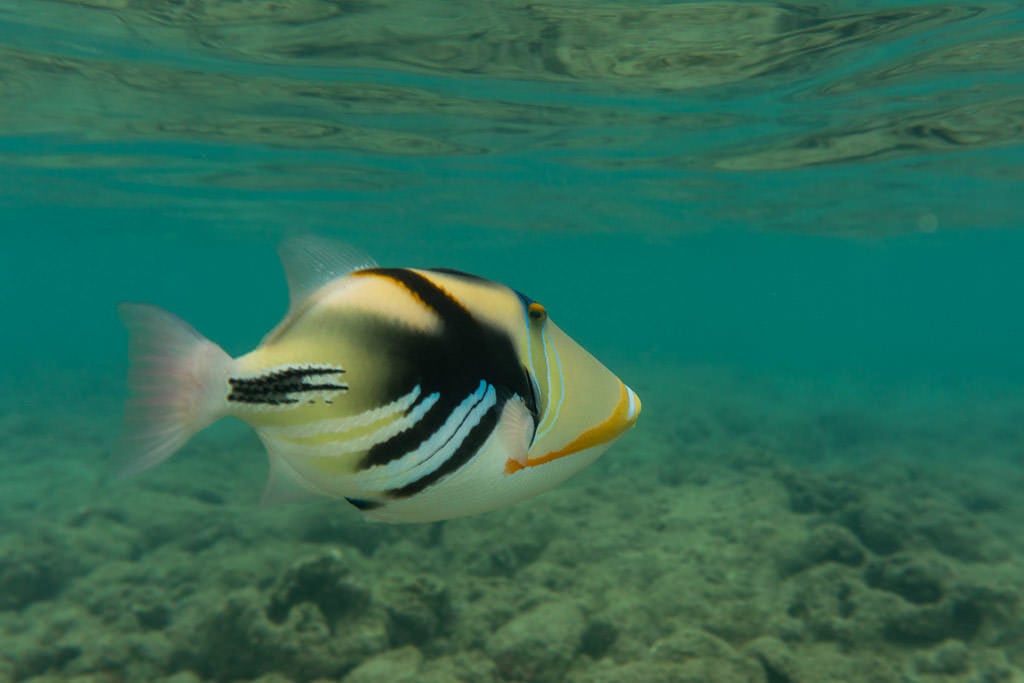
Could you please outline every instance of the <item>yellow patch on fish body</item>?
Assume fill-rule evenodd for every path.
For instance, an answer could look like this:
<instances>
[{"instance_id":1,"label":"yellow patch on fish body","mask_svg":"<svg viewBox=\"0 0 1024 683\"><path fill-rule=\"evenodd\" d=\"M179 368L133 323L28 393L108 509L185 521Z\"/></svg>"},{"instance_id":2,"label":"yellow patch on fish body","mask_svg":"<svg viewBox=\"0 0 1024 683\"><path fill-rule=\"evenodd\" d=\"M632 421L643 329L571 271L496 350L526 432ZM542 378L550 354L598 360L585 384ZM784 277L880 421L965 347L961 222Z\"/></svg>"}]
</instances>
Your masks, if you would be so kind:
<instances>
[{"instance_id":1,"label":"yellow patch on fish body","mask_svg":"<svg viewBox=\"0 0 1024 683\"><path fill-rule=\"evenodd\" d=\"M455 271L380 267L358 251L313 238L288 241L281 248L292 297L289 313L255 350L234 360L181 321L152 307L127 303L121 312L133 336L133 383L137 399L129 406L128 437L137 456L132 470L143 470L170 456L195 432L220 417L230 414L251 424L267 448L272 469L265 498L285 501L315 495L346 498L372 518L397 522L438 520L490 510L543 492L589 464L637 420L641 404L633 392L552 322L543 306L503 285Z\"/></svg>"}]
</instances>

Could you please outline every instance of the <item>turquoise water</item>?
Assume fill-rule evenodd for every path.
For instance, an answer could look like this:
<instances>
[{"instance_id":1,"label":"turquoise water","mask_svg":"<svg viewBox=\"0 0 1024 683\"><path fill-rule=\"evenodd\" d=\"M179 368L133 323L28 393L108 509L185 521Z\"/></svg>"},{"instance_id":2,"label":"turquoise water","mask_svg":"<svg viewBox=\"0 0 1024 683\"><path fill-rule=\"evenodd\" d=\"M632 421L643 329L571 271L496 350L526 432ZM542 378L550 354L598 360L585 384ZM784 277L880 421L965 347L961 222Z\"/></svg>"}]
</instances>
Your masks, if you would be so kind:
<instances>
[{"instance_id":1,"label":"turquoise water","mask_svg":"<svg viewBox=\"0 0 1024 683\"><path fill-rule=\"evenodd\" d=\"M153 528L166 524L159 546L188 552L197 528L184 523L201 489L230 507L231 540L211 557L194 550L197 566L267 565L237 574L260 590L288 579L287 564L309 550L284 545L314 533L274 525L297 514L257 508L265 461L249 432L218 426L149 480L110 485L128 354L115 308L120 301L149 301L175 312L236 356L251 349L285 312L288 295L274 249L284 236L314 232L358 245L386 266L450 266L506 283L544 303L553 319L642 394L645 412L636 431L566 489L580 496L596 486L595 518L631 527L615 506L642 507L647 495L685 500L692 469L730 501L768 481L821 476L879 493L870 510L920 502L899 519L959 519L978 538L999 538L1001 553L947 553L956 530L909 532L897 552L873 543L860 510L818 504L806 526L837 525L866 549L848 579L868 596L894 586L909 606L924 569L896 581L894 564L939 561L940 584L954 602L989 576L1024 576L1023 509L1012 492L1024 481L1024 315L1024 172L1024 8L1020 3L822 2L813 3L347 2L285 0L275 3L0 0L0 284L7 323L0 341L0 462L9 461L12 479L0 487L3 549L0 591L25 597L0 602L0 680L255 680L341 680L365 661L413 646L424 667L409 680L549 681L690 680L685 672L651 673L642 653L686 626L712 633L758 666L724 664L702 680L812 681L819 643L846 642L851 653L828 661L838 680L888 680L889 667L912 680L1024 680L1024 639L1016 617L974 606L979 626L955 609L939 635L894 637L892 628L821 632L781 626L733 630L698 610L635 623L628 606L646 612L640 590L616 612L586 602L599 584L566 582L561 592L584 602L583 644L616 623L618 635L606 649L580 645L534 671L510 664L503 645L464 634L502 629L546 602L490 583L501 608L459 611L466 558L509 540L485 530L517 519L536 536L561 538L559 492L530 503L459 527L462 545L446 547L424 531L383 531L388 562L432 577L455 597L430 636L395 637L356 655L318 652L309 668L286 656L251 665L181 648L174 628L220 622L187 602L203 588L177 590L157 628L121 621L83 597L99 586L132 585L121 565L149 566ZM71 656L46 650L62 609L80 612L78 629L124 639L143 630L171 654L95 654L85 638ZM351 540L364 521L339 507L327 544L357 548L365 571L386 557ZM929 670L938 648L964 645L966 665L943 673ZM739 529L794 512L766 501L764 510L721 523ZM794 587L786 571L752 591L748 604ZM786 673L760 637L787 643L796 672ZM47 574L32 563L42 552L79 559ZM122 526L82 532L83 508ZM740 573L776 560L756 555L735 560ZM401 545L418 544L433 564L419 567ZM560 563L551 547L522 566ZM586 572L614 566L598 556ZM282 545L268 550L258 529Z\"/></svg>"}]
</instances>

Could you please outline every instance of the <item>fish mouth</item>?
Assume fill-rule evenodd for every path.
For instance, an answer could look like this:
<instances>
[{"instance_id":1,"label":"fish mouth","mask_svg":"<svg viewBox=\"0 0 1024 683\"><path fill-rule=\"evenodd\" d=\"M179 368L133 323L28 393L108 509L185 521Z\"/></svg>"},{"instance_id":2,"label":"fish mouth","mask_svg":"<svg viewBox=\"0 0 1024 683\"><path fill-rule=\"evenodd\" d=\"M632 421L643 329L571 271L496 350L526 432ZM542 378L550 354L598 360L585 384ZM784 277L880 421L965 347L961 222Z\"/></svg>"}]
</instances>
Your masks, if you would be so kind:
<instances>
[{"instance_id":1,"label":"fish mouth","mask_svg":"<svg viewBox=\"0 0 1024 683\"><path fill-rule=\"evenodd\" d=\"M634 426L642 410L642 403L638 395L627 385L623 384L627 394L627 402L628 400L626 419L626 425L623 430L624 431Z\"/></svg>"}]
</instances>

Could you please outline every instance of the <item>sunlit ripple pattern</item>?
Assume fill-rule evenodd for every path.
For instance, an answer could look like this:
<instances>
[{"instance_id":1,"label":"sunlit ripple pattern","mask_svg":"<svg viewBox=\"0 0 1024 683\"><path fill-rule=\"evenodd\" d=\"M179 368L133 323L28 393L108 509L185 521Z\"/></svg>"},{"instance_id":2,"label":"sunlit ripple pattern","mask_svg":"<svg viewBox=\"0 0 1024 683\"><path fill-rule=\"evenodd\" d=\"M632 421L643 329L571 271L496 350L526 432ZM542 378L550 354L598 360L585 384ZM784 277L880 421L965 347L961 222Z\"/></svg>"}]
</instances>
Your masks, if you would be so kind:
<instances>
[{"instance_id":1,"label":"sunlit ripple pattern","mask_svg":"<svg viewBox=\"0 0 1024 683\"><path fill-rule=\"evenodd\" d=\"M516 228L678 232L721 225L865 235L954 228L1020 226L1017 190L1024 178L1024 10L1019 3L602 3L586 2L367 1L91 0L79 2L0 0L0 180L0 202L9 206L53 203L111 206L169 206L200 223L230 223L233 229L289 223L304 206L313 224L345 212L353 221L416 222L416 205L429 203L433 222L501 228L514 205Z\"/></svg>"}]
</instances>

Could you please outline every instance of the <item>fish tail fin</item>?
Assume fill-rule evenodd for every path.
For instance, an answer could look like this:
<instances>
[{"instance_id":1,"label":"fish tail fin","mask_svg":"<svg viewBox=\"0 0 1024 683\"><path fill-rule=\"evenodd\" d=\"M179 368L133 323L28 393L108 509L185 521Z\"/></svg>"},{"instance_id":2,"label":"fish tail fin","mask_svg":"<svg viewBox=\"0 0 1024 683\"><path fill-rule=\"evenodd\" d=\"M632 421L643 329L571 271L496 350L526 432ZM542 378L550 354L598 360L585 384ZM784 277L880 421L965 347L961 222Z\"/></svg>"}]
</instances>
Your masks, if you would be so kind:
<instances>
[{"instance_id":1,"label":"fish tail fin","mask_svg":"<svg viewBox=\"0 0 1024 683\"><path fill-rule=\"evenodd\" d=\"M120 317L129 333L130 366L129 379L131 397L126 405L123 441L126 462L120 476L131 476L153 467L172 456L196 433L227 413L228 382L233 360L224 350L204 337L183 320L155 306L133 303L124 303L119 306Z\"/></svg>"}]
</instances>

